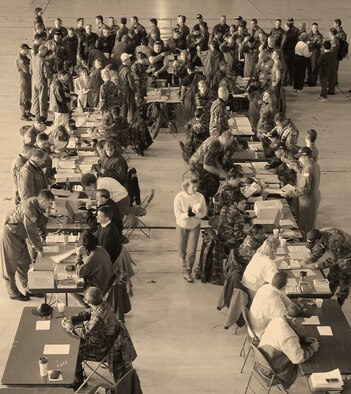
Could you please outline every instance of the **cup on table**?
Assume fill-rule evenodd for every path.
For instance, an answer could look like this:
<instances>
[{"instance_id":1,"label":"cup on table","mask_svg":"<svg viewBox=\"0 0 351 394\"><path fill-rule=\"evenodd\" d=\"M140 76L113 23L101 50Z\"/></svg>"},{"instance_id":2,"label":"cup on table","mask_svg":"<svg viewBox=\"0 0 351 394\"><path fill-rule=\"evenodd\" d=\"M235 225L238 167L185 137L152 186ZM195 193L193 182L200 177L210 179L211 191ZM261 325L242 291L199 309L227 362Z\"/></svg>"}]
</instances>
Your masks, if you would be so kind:
<instances>
[{"instance_id":1,"label":"cup on table","mask_svg":"<svg viewBox=\"0 0 351 394\"><path fill-rule=\"evenodd\" d=\"M274 238L278 238L279 236L279 229L273 229L273 234Z\"/></svg>"},{"instance_id":2,"label":"cup on table","mask_svg":"<svg viewBox=\"0 0 351 394\"><path fill-rule=\"evenodd\" d=\"M280 238L280 247L283 247L281 248L285 247L286 241L286 239L284 238Z\"/></svg>"},{"instance_id":3,"label":"cup on table","mask_svg":"<svg viewBox=\"0 0 351 394\"><path fill-rule=\"evenodd\" d=\"M58 303L57 304L58 312L61 313L63 313L64 312L65 304L60 302Z\"/></svg>"},{"instance_id":4,"label":"cup on table","mask_svg":"<svg viewBox=\"0 0 351 394\"><path fill-rule=\"evenodd\" d=\"M40 357L39 362L40 376L44 377L48 375L48 371L47 367L48 361L46 357Z\"/></svg>"},{"instance_id":5,"label":"cup on table","mask_svg":"<svg viewBox=\"0 0 351 394\"><path fill-rule=\"evenodd\" d=\"M317 308L321 308L323 303L323 299L317 298L315 301Z\"/></svg>"}]
</instances>

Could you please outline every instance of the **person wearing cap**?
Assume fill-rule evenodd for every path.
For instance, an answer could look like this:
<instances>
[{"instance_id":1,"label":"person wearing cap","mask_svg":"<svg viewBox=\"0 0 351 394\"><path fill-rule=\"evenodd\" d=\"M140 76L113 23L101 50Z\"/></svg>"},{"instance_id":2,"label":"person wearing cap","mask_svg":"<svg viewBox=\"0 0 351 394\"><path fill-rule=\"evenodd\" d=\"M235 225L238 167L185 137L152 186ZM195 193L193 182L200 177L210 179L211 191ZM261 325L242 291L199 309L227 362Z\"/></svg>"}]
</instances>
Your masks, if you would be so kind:
<instances>
[{"instance_id":1,"label":"person wearing cap","mask_svg":"<svg viewBox=\"0 0 351 394\"><path fill-rule=\"evenodd\" d=\"M29 52L31 48L26 44L22 44L20 47L19 53L16 60L16 64L17 70L19 74L19 82L20 92L19 103L21 115L20 120L31 120L31 113L30 113L32 97L32 90L31 85L32 81L31 68L31 62L29 56Z\"/></svg>"},{"instance_id":2,"label":"person wearing cap","mask_svg":"<svg viewBox=\"0 0 351 394\"><path fill-rule=\"evenodd\" d=\"M136 47L134 54L137 58L137 54L140 52L146 55L147 59L151 55L152 49L153 48L149 47L149 41L147 37L143 37L140 45Z\"/></svg>"},{"instance_id":3,"label":"person wearing cap","mask_svg":"<svg viewBox=\"0 0 351 394\"><path fill-rule=\"evenodd\" d=\"M306 72L308 62L312 55L312 51L307 43L308 37L308 33L301 33L299 37L299 41L297 43L295 47L294 64L294 80L293 87L296 92L303 93L303 88Z\"/></svg>"},{"instance_id":4,"label":"person wearing cap","mask_svg":"<svg viewBox=\"0 0 351 394\"><path fill-rule=\"evenodd\" d=\"M293 198L298 198L298 220L299 228L302 230L305 237L310 230L315 227L315 225L318 209L321 199L319 187L320 181L320 170L319 166L314 159L312 150L307 147L301 147L296 157L299 157L299 166L297 169L295 166L291 167L297 171L297 184L295 189L284 193L282 197Z\"/></svg>"},{"instance_id":5,"label":"person wearing cap","mask_svg":"<svg viewBox=\"0 0 351 394\"><path fill-rule=\"evenodd\" d=\"M283 35L284 35L284 29L280 26L282 26L282 20L280 19L276 19L274 26L270 32L270 36L275 37L277 46L280 47Z\"/></svg>"},{"instance_id":6,"label":"person wearing cap","mask_svg":"<svg viewBox=\"0 0 351 394\"><path fill-rule=\"evenodd\" d=\"M41 258L43 255L43 241L46 236L46 219L43 213L51 207L55 198L51 191L47 190L42 190L36 197L32 197L22 202L13 210L6 215L0 234L0 257L3 277L9 297L14 300L25 301L29 301L28 280L28 272L32 259L29 252L28 245L36 251ZM16 272L23 287L27 295L22 294L17 287L15 278Z\"/></svg>"},{"instance_id":7,"label":"person wearing cap","mask_svg":"<svg viewBox=\"0 0 351 394\"><path fill-rule=\"evenodd\" d=\"M314 228L308 232L306 245L311 251L311 256L307 259L301 262L301 265L307 268L318 269L324 269L329 268L329 272L327 276L329 283L330 290L334 295L339 286L338 292L336 294L339 305L342 306L349 295L351 283L351 235L342 230L332 227L328 227L318 230ZM332 258L319 262L319 260L327 251Z\"/></svg>"},{"instance_id":8,"label":"person wearing cap","mask_svg":"<svg viewBox=\"0 0 351 394\"><path fill-rule=\"evenodd\" d=\"M53 74L55 74L62 70L63 68L64 61L68 59L68 52L65 46L62 41L62 33L59 31L55 31L53 38L54 39L50 39L46 42L46 46L48 50L47 58L50 62L51 70Z\"/></svg>"},{"instance_id":9,"label":"person wearing cap","mask_svg":"<svg viewBox=\"0 0 351 394\"><path fill-rule=\"evenodd\" d=\"M286 315L282 316L274 317L269 323L262 336L258 348L270 363L282 386L287 390L293 385L297 377L299 364L307 361L319 350L319 343L315 337L304 337L298 333L298 329L304 321L304 311L302 307L296 304L290 304L287 307ZM259 369L267 378L271 378L272 374L271 370L266 368L260 364Z\"/></svg>"},{"instance_id":10,"label":"person wearing cap","mask_svg":"<svg viewBox=\"0 0 351 394\"><path fill-rule=\"evenodd\" d=\"M90 50L95 49L95 44L98 38L98 36L96 33L92 32L92 25L90 24L86 24L85 27L85 32L83 33L79 36L78 45L78 59L82 64L86 66L87 64L88 59Z\"/></svg>"},{"instance_id":11,"label":"person wearing cap","mask_svg":"<svg viewBox=\"0 0 351 394\"><path fill-rule=\"evenodd\" d=\"M227 34L228 33L230 29L226 22L227 22L226 17L225 15L222 15L220 19L220 23L215 25L213 28L212 33L212 38L216 34L218 30L221 30L223 35Z\"/></svg>"},{"instance_id":12,"label":"person wearing cap","mask_svg":"<svg viewBox=\"0 0 351 394\"><path fill-rule=\"evenodd\" d=\"M108 26L104 25L102 29L102 33L97 40L95 44L96 49L97 49L104 53L107 58L110 58L115 42L114 38L111 34L110 28Z\"/></svg>"},{"instance_id":13,"label":"person wearing cap","mask_svg":"<svg viewBox=\"0 0 351 394\"><path fill-rule=\"evenodd\" d=\"M55 22L55 27L51 29L48 36L48 40L49 40L53 39L55 34L58 33L60 34L62 38L66 36L67 36L68 32L66 28L62 26L62 22L61 18L56 18L54 24Z\"/></svg>"},{"instance_id":14,"label":"person wearing cap","mask_svg":"<svg viewBox=\"0 0 351 394\"><path fill-rule=\"evenodd\" d=\"M229 125L228 121L229 117L228 112L226 107L226 103L229 97L229 92L227 87L223 86L218 89L218 98L212 103L210 111L210 122L209 129L210 135L213 135L217 136L221 135L224 131L229 130Z\"/></svg>"},{"instance_id":15,"label":"person wearing cap","mask_svg":"<svg viewBox=\"0 0 351 394\"><path fill-rule=\"evenodd\" d=\"M294 77L294 60L295 48L298 41L298 29L294 26L294 22L293 18L289 18L287 24L286 23L287 28L282 37L281 46L284 56L285 62L287 66L286 80L284 82L285 85L292 85Z\"/></svg>"},{"instance_id":16,"label":"person wearing cap","mask_svg":"<svg viewBox=\"0 0 351 394\"><path fill-rule=\"evenodd\" d=\"M136 112L135 92L137 91L137 87L133 76L131 70L131 64L132 66L131 57L132 55L125 53L121 53L121 60L122 64L118 67L118 72L120 80L120 88L122 95L123 99L121 107L121 116L129 122L133 119Z\"/></svg>"},{"instance_id":17,"label":"person wearing cap","mask_svg":"<svg viewBox=\"0 0 351 394\"><path fill-rule=\"evenodd\" d=\"M116 69L121 66L122 62L121 61L121 56L123 53L130 54L133 52L129 37L127 35L123 35L120 41L116 41L112 51L111 60L112 63Z\"/></svg>"},{"instance_id":18,"label":"person wearing cap","mask_svg":"<svg viewBox=\"0 0 351 394\"><path fill-rule=\"evenodd\" d=\"M312 23L310 32L308 34L308 38L307 43L309 47L312 52L312 56L311 56L307 66L307 74L308 76L307 81L309 86L316 86L318 77L318 60L321 54L321 49L323 41L323 35L319 32L318 27L318 22Z\"/></svg>"},{"instance_id":19,"label":"person wearing cap","mask_svg":"<svg viewBox=\"0 0 351 394\"><path fill-rule=\"evenodd\" d=\"M136 105L139 111L146 107L146 104L145 98L147 94L147 85L148 75L147 71L149 62L148 63L148 58L146 54L142 52L137 52L137 59L131 67L131 73L134 79L136 88Z\"/></svg>"},{"instance_id":20,"label":"person wearing cap","mask_svg":"<svg viewBox=\"0 0 351 394\"><path fill-rule=\"evenodd\" d=\"M66 96L64 85L68 82L69 74L65 71L58 71L56 78L52 82L50 86L50 102L49 109L54 112L54 125L62 125L66 126L70 129L70 122L69 124L70 117L70 113L68 105L70 98Z\"/></svg>"},{"instance_id":21,"label":"person wearing cap","mask_svg":"<svg viewBox=\"0 0 351 394\"><path fill-rule=\"evenodd\" d=\"M44 32L46 30L45 27L45 25L43 19L43 9L41 7L37 7L35 8L35 12L34 27L36 24L40 24L43 28Z\"/></svg>"},{"instance_id":22,"label":"person wearing cap","mask_svg":"<svg viewBox=\"0 0 351 394\"><path fill-rule=\"evenodd\" d=\"M325 52L319 57L317 61L319 77L321 87L320 98L320 102L327 102L327 95L335 93L336 80L337 76L337 69L335 59L335 55L331 51L331 43L329 40L325 40L322 45Z\"/></svg>"}]
</instances>

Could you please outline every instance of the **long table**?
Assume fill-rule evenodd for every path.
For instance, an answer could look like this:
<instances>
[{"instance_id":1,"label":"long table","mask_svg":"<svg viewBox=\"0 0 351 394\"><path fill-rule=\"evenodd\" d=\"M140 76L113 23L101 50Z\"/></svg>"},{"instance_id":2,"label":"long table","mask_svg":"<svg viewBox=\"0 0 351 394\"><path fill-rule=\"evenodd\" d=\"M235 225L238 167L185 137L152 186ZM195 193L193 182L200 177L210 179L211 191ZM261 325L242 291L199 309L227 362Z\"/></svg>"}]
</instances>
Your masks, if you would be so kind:
<instances>
[{"instance_id":1,"label":"long table","mask_svg":"<svg viewBox=\"0 0 351 394\"><path fill-rule=\"evenodd\" d=\"M316 337L320 344L319 349L310 360L300 364L301 372L306 375L318 372L328 372L339 367L341 374L346 375L351 374L351 329L339 305L336 300L324 300L321 308L313 307L308 307L309 311L314 315L318 315L321 325L330 326L333 332L333 336L321 336L318 331L317 326L313 325L303 325L303 332L305 336L309 336Z\"/></svg>"},{"instance_id":2,"label":"long table","mask_svg":"<svg viewBox=\"0 0 351 394\"><path fill-rule=\"evenodd\" d=\"M67 334L63 329L61 325L61 317L65 316L69 317L83 310L83 308L75 307L66 307L64 313L59 313L56 307L54 309L53 317L50 321L50 330L36 330L36 325L37 321L41 321L38 317L33 315L32 311L33 307L24 307L15 337L1 382L3 385L14 386L64 387L68 387L74 383L74 378L80 342L80 339ZM50 381L48 377L41 377L39 371L39 358L43 356L44 348L48 344L63 345L69 345L69 354L50 354L44 356L48 358L48 370L60 369L62 374L62 380Z\"/></svg>"}]
</instances>

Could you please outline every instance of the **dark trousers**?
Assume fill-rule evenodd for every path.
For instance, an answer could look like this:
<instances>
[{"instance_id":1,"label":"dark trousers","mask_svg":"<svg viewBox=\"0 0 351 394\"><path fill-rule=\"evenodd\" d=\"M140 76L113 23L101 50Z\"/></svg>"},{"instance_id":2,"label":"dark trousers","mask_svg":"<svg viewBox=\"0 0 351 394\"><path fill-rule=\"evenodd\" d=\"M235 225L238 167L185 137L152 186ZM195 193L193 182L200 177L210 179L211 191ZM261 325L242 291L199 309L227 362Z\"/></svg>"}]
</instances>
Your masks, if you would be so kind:
<instances>
[{"instance_id":1,"label":"dark trousers","mask_svg":"<svg viewBox=\"0 0 351 394\"><path fill-rule=\"evenodd\" d=\"M311 86L316 86L318 78L318 68L317 64L315 65L314 70L312 70L311 63L311 62L309 59L307 66L307 72L308 76L307 81L310 87Z\"/></svg>"},{"instance_id":2,"label":"dark trousers","mask_svg":"<svg viewBox=\"0 0 351 394\"><path fill-rule=\"evenodd\" d=\"M293 83L294 75L294 50L285 50L284 53L284 57L287 67L286 79L285 84L289 84L289 85Z\"/></svg>"},{"instance_id":3,"label":"dark trousers","mask_svg":"<svg viewBox=\"0 0 351 394\"><path fill-rule=\"evenodd\" d=\"M320 79L321 91L320 96L323 98L327 98L328 86L329 88L330 84L328 78L324 75L320 75ZM335 89L335 84L334 87Z\"/></svg>"},{"instance_id":4,"label":"dark trousers","mask_svg":"<svg viewBox=\"0 0 351 394\"><path fill-rule=\"evenodd\" d=\"M294 89L299 90L303 90L304 81L306 73L307 61L307 60L304 56L300 56L295 54L294 61L294 83L293 85Z\"/></svg>"},{"instance_id":5,"label":"dark trousers","mask_svg":"<svg viewBox=\"0 0 351 394\"><path fill-rule=\"evenodd\" d=\"M339 304L342 305L349 296L351 281L351 273L347 271L341 270L337 264L331 267L327 277L329 281L329 285L330 289L333 294L334 294L339 286L339 290L336 294Z\"/></svg>"}]
</instances>

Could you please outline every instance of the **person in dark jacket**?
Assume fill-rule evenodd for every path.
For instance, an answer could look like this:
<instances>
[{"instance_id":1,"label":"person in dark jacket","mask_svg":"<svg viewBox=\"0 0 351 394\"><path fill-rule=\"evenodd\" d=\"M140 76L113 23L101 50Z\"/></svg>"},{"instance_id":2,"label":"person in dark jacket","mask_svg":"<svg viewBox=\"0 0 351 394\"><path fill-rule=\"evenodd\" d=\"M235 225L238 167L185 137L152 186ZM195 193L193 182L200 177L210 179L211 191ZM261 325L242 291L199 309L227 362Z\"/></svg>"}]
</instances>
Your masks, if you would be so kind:
<instances>
[{"instance_id":1,"label":"person in dark jacket","mask_svg":"<svg viewBox=\"0 0 351 394\"><path fill-rule=\"evenodd\" d=\"M111 34L109 27L105 26L104 26L102 30L102 34L97 40L95 45L97 49L101 51L105 54L108 54L108 58L110 57L114 46L114 38Z\"/></svg>"},{"instance_id":2,"label":"person in dark jacket","mask_svg":"<svg viewBox=\"0 0 351 394\"><path fill-rule=\"evenodd\" d=\"M68 36L64 37L62 41L65 48L67 55L67 59L74 65L72 66L76 66L77 62L78 44L78 37L76 33L74 28L69 28L68 31Z\"/></svg>"},{"instance_id":3,"label":"person in dark jacket","mask_svg":"<svg viewBox=\"0 0 351 394\"><path fill-rule=\"evenodd\" d=\"M298 37L299 33L298 29L294 26L294 22L293 18L289 18L287 24L288 29L284 33L282 38L281 47L283 51L285 62L287 66L287 71L285 84L291 85L293 83L294 73L294 61L295 47L298 41Z\"/></svg>"},{"instance_id":4,"label":"person in dark jacket","mask_svg":"<svg viewBox=\"0 0 351 394\"><path fill-rule=\"evenodd\" d=\"M123 52L120 58L122 63L122 65L118 67L118 71L120 82L120 86L121 92L124 98L121 108L121 116L128 120L129 122L133 119L136 112L136 108L135 95L137 89L134 78L131 71L131 55Z\"/></svg>"},{"instance_id":5,"label":"person in dark jacket","mask_svg":"<svg viewBox=\"0 0 351 394\"><path fill-rule=\"evenodd\" d=\"M331 44L329 40L323 43L324 53L318 58L317 62L321 87L320 100L322 102L327 102L327 96L328 92L335 92L335 89L337 72L335 60L335 55L331 51Z\"/></svg>"},{"instance_id":6,"label":"person in dark jacket","mask_svg":"<svg viewBox=\"0 0 351 394\"><path fill-rule=\"evenodd\" d=\"M64 88L64 84L68 84L69 76L68 72L62 70L57 74L57 78L52 81L50 88L50 104L49 109L54 112L54 125L64 125L70 128L70 122L69 124L70 116L68 104L70 101L70 97L66 97L65 89Z\"/></svg>"},{"instance_id":7,"label":"person in dark jacket","mask_svg":"<svg viewBox=\"0 0 351 394\"><path fill-rule=\"evenodd\" d=\"M88 23L85 27L85 32L83 33L79 36L78 47L78 56L80 61L85 65L87 65L87 64L89 53L91 49L95 49L95 44L98 38L97 34L92 32L92 25Z\"/></svg>"},{"instance_id":8,"label":"person in dark jacket","mask_svg":"<svg viewBox=\"0 0 351 394\"><path fill-rule=\"evenodd\" d=\"M26 44L22 44L20 47L20 52L16 60L16 64L19 75L20 97L20 109L21 115L20 119L23 120L30 121L31 119L30 115L31 103L31 83L30 60L28 56L31 48Z\"/></svg>"},{"instance_id":9,"label":"person in dark jacket","mask_svg":"<svg viewBox=\"0 0 351 394\"><path fill-rule=\"evenodd\" d=\"M119 231L115 224L112 222L113 214L113 209L109 206L103 206L98 209L97 216L97 221L100 226L98 228L94 235L98 240L98 245L106 249L111 258L111 262L114 264L118 257L122 249L122 245Z\"/></svg>"},{"instance_id":10,"label":"person in dark jacket","mask_svg":"<svg viewBox=\"0 0 351 394\"><path fill-rule=\"evenodd\" d=\"M123 186L125 186L126 178L128 170L128 166L126 161L119 151L120 147L115 141L107 140L104 146L104 154L102 158L100 171L102 176L111 177L115 179Z\"/></svg>"}]
</instances>

